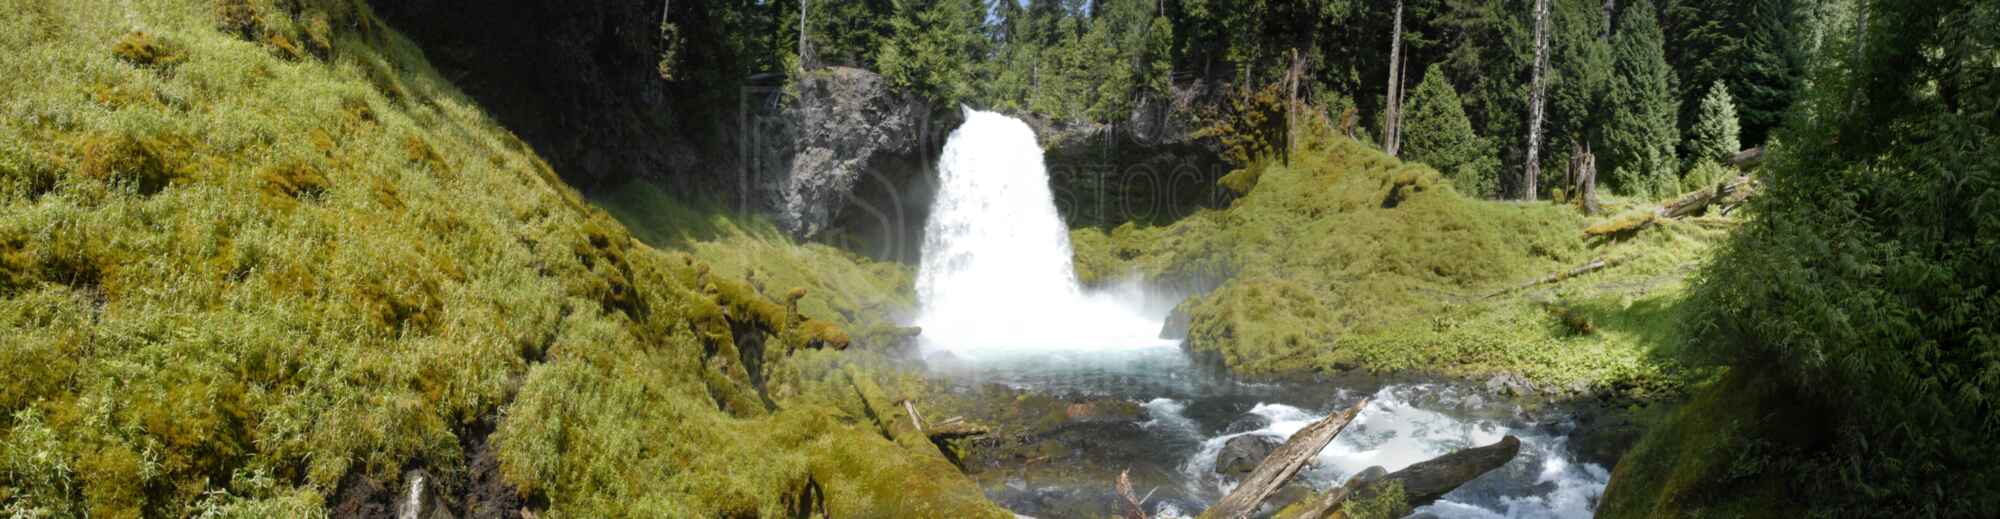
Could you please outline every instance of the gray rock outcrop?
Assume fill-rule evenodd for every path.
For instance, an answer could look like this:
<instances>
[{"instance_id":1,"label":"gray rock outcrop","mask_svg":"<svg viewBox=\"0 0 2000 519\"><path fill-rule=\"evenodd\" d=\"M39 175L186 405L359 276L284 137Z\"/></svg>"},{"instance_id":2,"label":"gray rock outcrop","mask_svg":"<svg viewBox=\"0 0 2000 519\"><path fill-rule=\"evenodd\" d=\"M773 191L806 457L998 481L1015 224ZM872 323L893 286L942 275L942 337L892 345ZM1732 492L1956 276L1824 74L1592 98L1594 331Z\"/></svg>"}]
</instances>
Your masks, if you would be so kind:
<instances>
[{"instance_id":1,"label":"gray rock outcrop","mask_svg":"<svg viewBox=\"0 0 2000 519\"><path fill-rule=\"evenodd\" d=\"M772 161L771 188L767 195L781 227L798 238L811 238L834 226L851 204L857 186L869 177L891 190L898 190L926 166L928 151L942 143L930 143L929 104L922 98L892 89L885 79L870 71L846 67L832 67L808 71L796 84L797 98L788 103L782 115L789 124L791 152L788 160Z\"/></svg>"}]
</instances>

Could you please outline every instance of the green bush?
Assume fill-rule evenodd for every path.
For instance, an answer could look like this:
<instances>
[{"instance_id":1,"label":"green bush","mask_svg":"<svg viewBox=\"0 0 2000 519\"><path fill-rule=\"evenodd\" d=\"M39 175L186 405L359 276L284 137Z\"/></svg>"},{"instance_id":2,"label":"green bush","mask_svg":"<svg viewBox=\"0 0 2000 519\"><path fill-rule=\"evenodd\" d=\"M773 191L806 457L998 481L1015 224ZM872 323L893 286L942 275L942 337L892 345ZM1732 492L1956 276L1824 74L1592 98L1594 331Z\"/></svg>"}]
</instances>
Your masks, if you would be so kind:
<instances>
[{"instance_id":1,"label":"green bush","mask_svg":"<svg viewBox=\"0 0 2000 519\"><path fill-rule=\"evenodd\" d=\"M1998 32L1989 11L1963 3L1870 2L1874 20L1867 55L1849 75L1832 70L1806 109L1817 115L1789 131L1761 174L1767 188L1749 204L1753 216L1700 272L1690 295L1684 326L1693 359L1771 381L1796 397L1769 407L1809 406L1822 410L1827 426L1802 437L1750 437L1789 449L1795 492L1810 492L1814 512L1841 516L1897 512L1931 516L1979 516L2000 506L2000 421L2000 293L2000 245L2000 162L1991 151L2000 147L2000 82L1992 82L1991 57L1934 51L1965 44L1990 45ZM1740 495L1725 486L1698 486L1684 495L1726 501ZM1937 30L1949 20L1971 23L1966 30ZM1966 76L1966 66L1987 71Z\"/></svg>"}]
</instances>

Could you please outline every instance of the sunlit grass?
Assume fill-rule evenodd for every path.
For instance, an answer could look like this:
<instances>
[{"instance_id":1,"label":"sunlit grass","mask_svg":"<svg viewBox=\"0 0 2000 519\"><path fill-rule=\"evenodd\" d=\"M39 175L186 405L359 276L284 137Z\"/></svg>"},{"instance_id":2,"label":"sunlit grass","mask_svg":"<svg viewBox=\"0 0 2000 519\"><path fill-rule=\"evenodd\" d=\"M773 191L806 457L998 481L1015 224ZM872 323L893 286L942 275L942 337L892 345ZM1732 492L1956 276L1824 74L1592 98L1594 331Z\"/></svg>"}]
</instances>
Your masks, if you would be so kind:
<instances>
[{"instance_id":1,"label":"sunlit grass","mask_svg":"<svg viewBox=\"0 0 2000 519\"><path fill-rule=\"evenodd\" d=\"M293 517L321 515L351 477L394 481L404 469L420 466L448 481L465 475L468 435L495 425L505 479L563 516L781 515L795 512L806 489L816 484L835 516L883 510L958 516L996 511L936 453L890 442L854 395L852 378L897 379L889 369L835 370L871 353L827 353L797 366L787 355L846 344L847 313L906 301L907 273L750 232L690 245L691 254L653 249L562 183L544 161L430 68L419 49L383 24L360 2L0 0L0 178L0 435L0 509L11 515L184 516L208 513ZM795 312L782 295L806 286ZM763 388L750 375L751 364L763 370Z\"/></svg>"},{"instance_id":2,"label":"sunlit grass","mask_svg":"<svg viewBox=\"0 0 2000 519\"><path fill-rule=\"evenodd\" d=\"M1479 201L1455 193L1426 165L1402 163L1352 139L1313 138L1286 163L1266 160L1252 190L1225 210L1204 211L1164 227L1123 226L1108 232L1083 228L1072 233L1079 274L1086 282L1107 283L1132 275L1199 293L1175 311L1188 324L1189 348L1249 374L1358 369L1468 376L1516 373L1559 394L1611 389L1640 394L1678 388L1673 360L1654 351L1670 344L1672 315L1685 275L1726 231L1668 220L1620 239L1587 239L1583 231L1596 222L1571 207L1556 204ZM1547 285L1521 286L1602 257L1612 267ZM1615 198L1606 204L1616 209L1642 203Z\"/></svg>"}]
</instances>

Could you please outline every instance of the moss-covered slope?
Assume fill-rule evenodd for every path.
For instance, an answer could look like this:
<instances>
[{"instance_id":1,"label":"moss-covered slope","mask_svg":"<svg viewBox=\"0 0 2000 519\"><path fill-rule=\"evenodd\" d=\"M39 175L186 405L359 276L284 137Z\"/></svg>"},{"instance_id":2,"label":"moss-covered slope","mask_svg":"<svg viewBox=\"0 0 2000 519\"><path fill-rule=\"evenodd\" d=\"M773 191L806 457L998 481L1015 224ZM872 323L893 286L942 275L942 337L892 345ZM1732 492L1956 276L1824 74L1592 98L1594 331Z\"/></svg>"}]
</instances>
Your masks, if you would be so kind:
<instances>
[{"instance_id":1,"label":"moss-covered slope","mask_svg":"<svg viewBox=\"0 0 2000 519\"><path fill-rule=\"evenodd\" d=\"M367 5L349 0L0 1L0 187L0 478L0 508L12 515L183 516L213 512L292 517L386 505L380 487L401 488L404 471L423 468L447 507L467 514L517 506L576 516L694 516L787 514L965 516L998 513L929 443L911 442L893 402L921 389L870 364L870 354L831 351L849 342L823 294L790 286L808 266L788 263L761 288L723 258L726 240L689 253L655 250L560 182L549 166L429 67L418 48L377 21Z\"/></svg>"},{"instance_id":2,"label":"moss-covered slope","mask_svg":"<svg viewBox=\"0 0 2000 519\"><path fill-rule=\"evenodd\" d=\"M1168 226L1074 231L1079 277L1098 284L1134 275L1197 293L1178 308L1169 328L1185 331L1189 348L1247 373L1279 373L1357 368L1473 376L1512 372L1560 393L1601 385L1629 389L1663 383L1664 362L1651 352L1667 342L1664 317L1678 299L1681 275L1724 231L1670 221L1618 241L1587 241L1582 232L1592 221L1563 205L1479 201L1456 194L1429 166L1398 161L1350 138L1307 138L1287 164L1267 160L1230 176L1251 183L1249 191L1227 209L1201 212ZM1531 290L1508 290L1601 257L1615 267Z\"/></svg>"}]
</instances>

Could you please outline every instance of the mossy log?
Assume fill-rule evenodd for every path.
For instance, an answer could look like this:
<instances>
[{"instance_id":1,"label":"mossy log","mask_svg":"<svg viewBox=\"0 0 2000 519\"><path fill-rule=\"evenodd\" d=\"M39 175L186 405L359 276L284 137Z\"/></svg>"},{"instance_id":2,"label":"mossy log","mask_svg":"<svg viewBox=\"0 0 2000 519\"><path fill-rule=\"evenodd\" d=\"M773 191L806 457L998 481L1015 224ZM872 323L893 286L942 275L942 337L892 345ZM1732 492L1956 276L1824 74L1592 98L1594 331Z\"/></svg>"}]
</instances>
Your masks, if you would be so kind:
<instances>
[{"instance_id":1,"label":"mossy log","mask_svg":"<svg viewBox=\"0 0 2000 519\"><path fill-rule=\"evenodd\" d=\"M1508 288L1486 296L1490 299L1540 285L1559 282L1606 268L1620 262L1599 258L1572 269L1554 273L1524 284Z\"/></svg>"},{"instance_id":2,"label":"mossy log","mask_svg":"<svg viewBox=\"0 0 2000 519\"><path fill-rule=\"evenodd\" d=\"M1749 176L1740 176L1718 186L1685 194L1674 200L1662 205L1656 215L1665 218L1680 218L1700 213L1706 208L1713 205L1726 209L1741 203L1751 192L1751 182Z\"/></svg>"},{"instance_id":3,"label":"mossy log","mask_svg":"<svg viewBox=\"0 0 2000 519\"><path fill-rule=\"evenodd\" d=\"M1716 207L1725 213L1739 206L1754 194L1754 183L1749 176L1739 176L1716 186L1684 194L1663 204L1655 210L1589 226L1584 232L1586 238L1603 238L1628 236L1666 219L1679 219L1699 214L1709 207Z\"/></svg>"},{"instance_id":4,"label":"mossy log","mask_svg":"<svg viewBox=\"0 0 2000 519\"><path fill-rule=\"evenodd\" d=\"M1235 519L1249 516L1268 497L1284 486L1305 464L1336 437L1368 403L1369 399L1364 399L1347 410L1312 423L1293 435L1254 469L1230 494L1202 514L1203 518Z\"/></svg>"}]
</instances>

